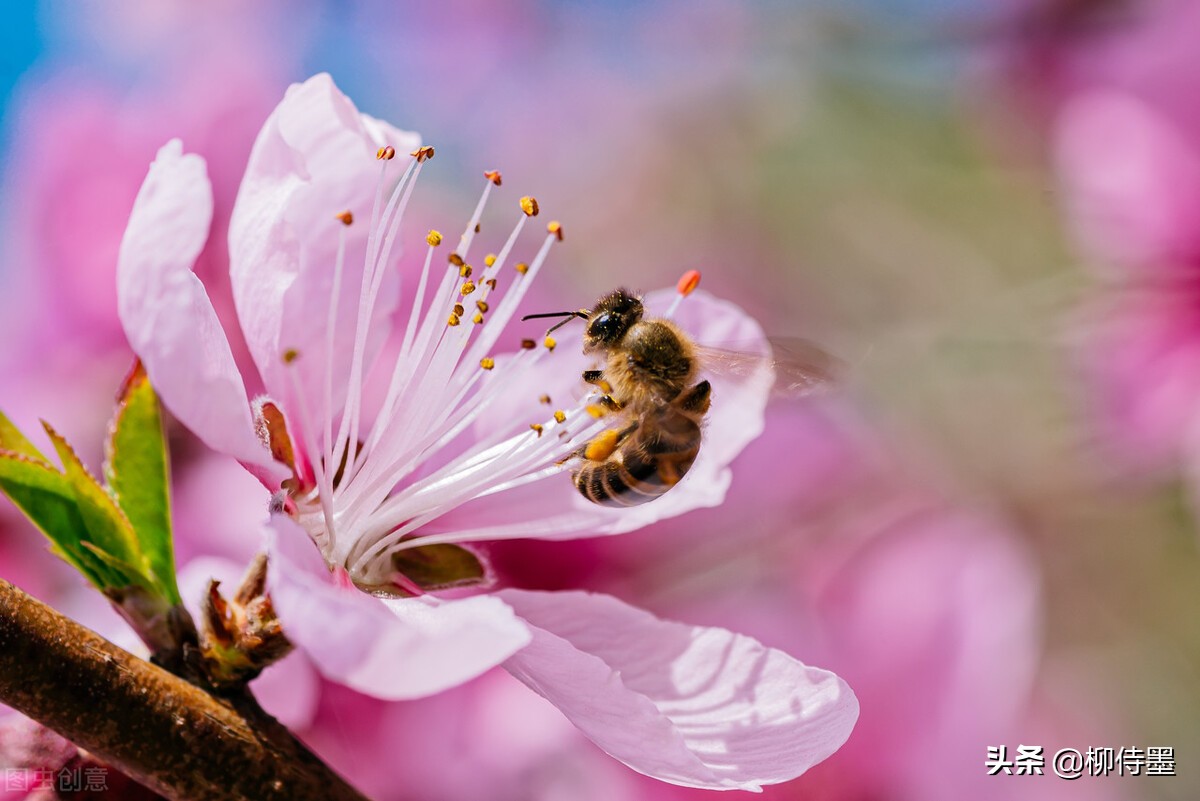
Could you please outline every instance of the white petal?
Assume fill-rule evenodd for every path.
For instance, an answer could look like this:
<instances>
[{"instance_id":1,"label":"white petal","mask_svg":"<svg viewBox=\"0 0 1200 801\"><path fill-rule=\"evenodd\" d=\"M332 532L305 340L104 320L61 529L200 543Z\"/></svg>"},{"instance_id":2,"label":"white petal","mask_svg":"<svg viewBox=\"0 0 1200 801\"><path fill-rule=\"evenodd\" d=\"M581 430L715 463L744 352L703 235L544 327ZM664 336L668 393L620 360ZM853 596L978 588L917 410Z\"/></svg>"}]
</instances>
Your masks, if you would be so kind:
<instances>
[{"instance_id":1,"label":"white petal","mask_svg":"<svg viewBox=\"0 0 1200 801\"><path fill-rule=\"evenodd\" d=\"M847 739L858 716L858 703L847 685L833 673L806 666L783 653L731 632L664 621L607 596L576 592L548 593L509 590L498 593L534 630L533 644L504 663L511 673L560 708L585 734L611 755L640 772L681 786L753 790L796 777L835 752Z\"/></svg>"}]
</instances>

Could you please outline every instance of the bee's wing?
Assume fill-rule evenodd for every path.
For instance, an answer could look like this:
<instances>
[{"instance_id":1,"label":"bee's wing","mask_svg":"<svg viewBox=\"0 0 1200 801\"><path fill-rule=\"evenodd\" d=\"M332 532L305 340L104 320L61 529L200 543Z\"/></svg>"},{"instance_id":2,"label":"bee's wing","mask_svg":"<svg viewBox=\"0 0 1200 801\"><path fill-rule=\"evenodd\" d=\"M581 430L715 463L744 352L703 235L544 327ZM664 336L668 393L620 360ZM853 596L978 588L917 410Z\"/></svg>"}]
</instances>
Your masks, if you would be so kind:
<instances>
[{"instance_id":1,"label":"bee's wing","mask_svg":"<svg viewBox=\"0 0 1200 801\"><path fill-rule=\"evenodd\" d=\"M770 337L768 341L773 351L769 354L751 353L739 350L696 345L703 370L720 377L746 378L764 367L773 368L775 377L771 392L776 397L799 397L826 389L838 382L844 373L844 363L811 341L797 338L782 338Z\"/></svg>"}]
</instances>

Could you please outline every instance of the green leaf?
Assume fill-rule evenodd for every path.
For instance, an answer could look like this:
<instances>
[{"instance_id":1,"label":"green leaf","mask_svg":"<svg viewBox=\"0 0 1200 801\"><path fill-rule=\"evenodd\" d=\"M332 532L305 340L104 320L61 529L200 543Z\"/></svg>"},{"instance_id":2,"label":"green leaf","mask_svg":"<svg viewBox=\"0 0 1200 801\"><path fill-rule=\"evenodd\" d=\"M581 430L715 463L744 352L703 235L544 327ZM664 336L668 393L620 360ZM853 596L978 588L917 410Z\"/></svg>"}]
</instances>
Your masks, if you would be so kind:
<instances>
[{"instance_id":1,"label":"green leaf","mask_svg":"<svg viewBox=\"0 0 1200 801\"><path fill-rule=\"evenodd\" d=\"M483 560L474 552L462 546L448 543L420 546L398 551L393 554L392 561L396 570L423 590L429 591L476 585L489 581L490 577Z\"/></svg>"},{"instance_id":2,"label":"green leaf","mask_svg":"<svg viewBox=\"0 0 1200 801\"><path fill-rule=\"evenodd\" d=\"M77 502L74 488L65 476L46 463L26 454L3 450L0 453L0 488L26 516L52 542L55 553L80 571L89 581L101 589L119 583L120 577L83 547L82 538L88 531Z\"/></svg>"},{"instance_id":3,"label":"green leaf","mask_svg":"<svg viewBox=\"0 0 1200 801\"><path fill-rule=\"evenodd\" d=\"M0 449L29 456L48 464L47 458L43 455L37 449L1 411L0 413Z\"/></svg>"},{"instance_id":4,"label":"green leaf","mask_svg":"<svg viewBox=\"0 0 1200 801\"><path fill-rule=\"evenodd\" d=\"M159 594L157 587L153 586L151 580L136 566L123 561L104 551L90 542L85 541L80 544L87 551L116 574L122 577L122 583L111 585L107 589L123 589L135 586L144 588L155 595Z\"/></svg>"},{"instance_id":5,"label":"green leaf","mask_svg":"<svg viewBox=\"0 0 1200 801\"><path fill-rule=\"evenodd\" d=\"M93 545L118 561L137 568L144 575L148 568L139 546L131 524L112 497L87 470L69 444L48 423L42 423L63 464L65 478L74 493L79 513L82 518L87 534L87 538Z\"/></svg>"},{"instance_id":6,"label":"green leaf","mask_svg":"<svg viewBox=\"0 0 1200 801\"><path fill-rule=\"evenodd\" d=\"M115 414L110 424L106 448L105 476L119 506L129 521L146 562L171 603L181 603L175 573L170 505L168 456L159 402L142 366L137 364L122 389Z\"/></svg>"}]
</instances>

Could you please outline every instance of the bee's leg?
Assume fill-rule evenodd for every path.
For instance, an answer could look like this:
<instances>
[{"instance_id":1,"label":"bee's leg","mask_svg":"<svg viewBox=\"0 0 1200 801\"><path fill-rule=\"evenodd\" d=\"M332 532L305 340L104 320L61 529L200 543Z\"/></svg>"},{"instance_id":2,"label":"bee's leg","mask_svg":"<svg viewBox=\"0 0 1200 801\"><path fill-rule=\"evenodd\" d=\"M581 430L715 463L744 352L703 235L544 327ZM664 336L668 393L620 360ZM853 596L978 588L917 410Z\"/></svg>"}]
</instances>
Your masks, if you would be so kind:
<instances>
[{"instance_id":1,"label":"bee's leg","mask_svg":"<svg viewBox=\"0 0 1200 801\"><path fill-rule=\"evenodd\" d=\"M678 407L683 411L695 414L706 414L711 404L711 386L708 380L704 380L684 392L677 400Z\"/></svg>"},{"instance_id":2,"label":"bee's leg","mask_svg":"<svg viewBox=\"0 0 1200 801\"><path fill-rule=\"evenodd\" d=\"M587 370L582 372L582 378L584 382L598 387L607 397L612 391L612 385L604 377L603 370ZM603 398L599 401L612 409L619 408L619 405L611 405L615 402L609 397L607 401Z\"/></svg>"},{"instance_id":3,"label":"bee's leg","mask_svg":"<svg viewBox=\"0 0 1200 801\"><path fill-rule=\"evenodd\" d=\"M605 394L596 398L594 403L588 405L587 409L593 416L598 418L604 416L610 412L616 412L623 408L621 403L614 399L611 395Z\"/></svg>"}]
</instances>

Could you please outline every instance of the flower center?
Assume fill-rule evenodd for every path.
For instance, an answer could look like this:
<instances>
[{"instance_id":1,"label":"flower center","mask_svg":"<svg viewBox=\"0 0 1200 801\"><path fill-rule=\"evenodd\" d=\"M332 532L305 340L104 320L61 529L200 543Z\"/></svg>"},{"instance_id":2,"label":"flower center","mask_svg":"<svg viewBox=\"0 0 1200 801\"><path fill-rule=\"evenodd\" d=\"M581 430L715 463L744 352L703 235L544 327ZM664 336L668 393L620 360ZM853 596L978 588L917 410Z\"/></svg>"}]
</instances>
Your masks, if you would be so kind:
<instances>
[{"instance_id":1,"label":"flower center","mask_svg":"<svg viewBox=\"0 0 1200 801\"><path fill-rule=\"evenodd\" d=\"M501 358L493 353L498 339L563 230L553 221L533 259L506 267L523 228L539 211L535 198L521 198L518 220L498 253L485 255L480 269L470 264L470 252L490 195L502 183L499 172L486 172L483 192L439 279L432 263L444 236L430 230L424 262L391 369L376 376L387 389L370 425L364 414L364 397L372 367L366 363L371 322L402 219L422 167L434 155L431 147L417 149L390 194L385 191L395 151L387 146L377 153L381 166L358 299L345 404L335 410L333 389L338 355L333 351L346 254L346 231L355 220L343 211L327 320L326 357L321 398L306 398L294 369L287 409L292 431L299 430L303 458L297 460L296 518L310 532L329 564L341 567L359 584L379 584L393 578L391 554L416 545L457 540L453 534L417 536L423 526L470 500L550 477L566 469L565 459L605 424L586 412L586 398L571 408L548 409L546 419L495 421L477 438L464 436L486 410L491 399L530 385L538 365L553 352L556 343L548 335L541 345L526 339L515 353ZM283 358L293 365L302 355L290 349Z\"/></svg>"}]
</instances>

